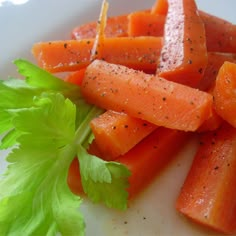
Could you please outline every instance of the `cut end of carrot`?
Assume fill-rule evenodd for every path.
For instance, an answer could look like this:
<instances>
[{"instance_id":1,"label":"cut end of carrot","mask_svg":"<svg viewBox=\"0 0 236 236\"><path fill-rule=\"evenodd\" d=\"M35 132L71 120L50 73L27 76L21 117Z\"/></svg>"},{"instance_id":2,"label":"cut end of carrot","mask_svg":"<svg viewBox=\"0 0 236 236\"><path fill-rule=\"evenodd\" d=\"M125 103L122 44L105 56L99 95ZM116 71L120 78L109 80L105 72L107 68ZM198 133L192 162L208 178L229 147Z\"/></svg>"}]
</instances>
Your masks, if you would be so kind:
<instances>
[{"instance_id":1,"label":"cut end of carrot","mask_svg":"<svg viewBox=\"0 0 236 236\"><path fill-rule=\"evenodd\" d=\"M236 95L235 91L236 87L236 64L234 63L229 62L225 62L220 69L216 79L215 86L213 91L214 99L214 105L215 109L219 116L220 116L229 123L233 126L236 127Z\"/></svg>"},{"instance_id":2,"label":"cut end of carrot","mask_svg":"<svg viewBox=\"0 0 236 236\"><path fill-rule=\"evenodd\" d=\"M168 1L166 0L156 0L154 4L151 9L151 13L154 14L159 14L166 15L168 11Z\"/></svg>"}]
</instances>

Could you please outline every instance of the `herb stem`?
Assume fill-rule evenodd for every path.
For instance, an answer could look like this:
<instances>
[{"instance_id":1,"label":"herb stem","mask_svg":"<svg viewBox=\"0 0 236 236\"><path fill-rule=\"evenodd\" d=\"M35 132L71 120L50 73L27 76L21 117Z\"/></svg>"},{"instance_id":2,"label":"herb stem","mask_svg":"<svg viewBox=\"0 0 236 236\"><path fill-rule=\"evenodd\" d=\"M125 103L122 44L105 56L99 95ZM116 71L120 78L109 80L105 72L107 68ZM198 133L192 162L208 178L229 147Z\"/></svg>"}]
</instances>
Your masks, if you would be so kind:
<instances>
[{"instance_id":1,"label":"herb stem","mask_svg":"<svg viewBox=\"0 0 236 236\"><path fill-rule=\"evenodd\" d=\"M75 133L75 140L76 146L81 145L85 142L91 133L91 129L89 124L91 120L102 113L103 111L102 109L97 107L98 106L92 106L86 117L83 121L79 126Z\"/></svg>"}]
</instances>

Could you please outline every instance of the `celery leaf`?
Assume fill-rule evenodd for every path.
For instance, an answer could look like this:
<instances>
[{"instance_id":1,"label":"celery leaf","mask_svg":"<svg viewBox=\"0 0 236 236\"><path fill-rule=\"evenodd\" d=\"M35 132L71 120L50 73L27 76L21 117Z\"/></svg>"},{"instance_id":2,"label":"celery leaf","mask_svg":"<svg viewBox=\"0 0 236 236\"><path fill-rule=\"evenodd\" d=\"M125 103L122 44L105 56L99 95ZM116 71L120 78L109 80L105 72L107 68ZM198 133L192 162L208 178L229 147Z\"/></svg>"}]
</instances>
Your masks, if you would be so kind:
<instances>
[{"instance_id":1,"label":"celery leaf","mask_svg":"<svg viewBox=\"0 0 236 236\"><path fill-rule=\"evenodd\" d=\"M81 199L72 194L67 184L67 177L70 164L73 159L76 152L75 148L73 144L75 129L76 108L72 102L59 94L45 94L34 101L35 106L30 108L25 108L17 111L14 116L13 121L14 126L23 133L18 139L19 145L8 155L7 159L10 164L0 183L0 235L55 235L58 231L63 235L84 235L84 221L78 209L81 203Z\"/></svg>"},{"instance_id":2,"label":"celery leaf","mask_svg":"<svg viewBox=\"0 0 236 236\"><path fill-rule=\"evenodd\" d=\"M127 193L128 183L127 179L130 175L129 170L124 166L119 163L113 162L108 162L101 159L93 155L88 155L82 147L78 146L77 156L79 160L80 166L80 170L82 181L83 188L85 192L92 201L96 203L102 202L109 207L124 210L127 208L127 204L128 192Z\"/></svg>"}]
</instances>

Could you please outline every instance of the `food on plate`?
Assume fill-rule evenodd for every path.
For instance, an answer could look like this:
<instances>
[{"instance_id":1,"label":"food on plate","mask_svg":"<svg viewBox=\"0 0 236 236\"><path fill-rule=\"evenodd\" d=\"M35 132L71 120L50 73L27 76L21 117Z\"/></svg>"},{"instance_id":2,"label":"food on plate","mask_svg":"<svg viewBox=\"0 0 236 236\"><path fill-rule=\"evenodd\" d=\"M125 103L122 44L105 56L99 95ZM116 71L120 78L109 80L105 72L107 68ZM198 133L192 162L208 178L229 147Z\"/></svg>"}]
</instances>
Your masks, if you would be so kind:
<instances>
[{"instance_id":1,"label":"food on plate","mask_svg":"<svg viewBox=\"0 0 236 236\"><path fill-rule=\"evenodd\" d=\"M224 122L221 127L215 131L208 132L201 135L200 140L200 146L192 164L191 168L183 186L181 189L179 196L176 203L176 207L179 211L195 221L201 224L205 225L225 234L230 234L235 233L235 218L236 196L236 192L232 189L236 182L235 167L236 169L236 154L235 156L236 148L235 144L236 136L236 129L228 124Z\"/></svg>"},{"instance_id":2,"label":"food on plate","mask_svg":"<svg viewBox=\"0 0 236 236\"><path fill-rule=\"evenodd\" d=\"M154 72L156 68L156 62L159 56L162 45L162 38L158 37L121 37L115 38L104 38L103 43L100 47L102 51L102 59L108 62L119 64L149 72ZM73 40L46 42L40 42L33 45L32 52L41 67L51 72L60 72L75 71L87 67L90 62L91 53L95 39L88 38L90 39Z\"/></svg>"},{"instance_id":3,"label":"food on plate","mask_svg":"<svg viewBox=\"0 0 236 236\"><path fill-rule=\"evenodd\" d=\"M140 71L134 70L121 65L112 64L101 60L95 60L87 67L86 72L81 85L81 92L83 96L89 103L94 104L100 107L126 113L131 116L145 120L156 125L179 130L190 131L194 131L211 115L212 102L213 100L211 95L205 92L177 83L165 79L161 77L147 74Z\"/></svg>"},{"instance_id":4,"label":"food on plate","mask_svg":"<svg viewBox=\"0 0 236 236\"><path fill-rule=\"evenodd\" d=\"M199 146L193 162L176 202L176 210L190 219L216 231L227 234L236 232L235 216L236 192L234 191L236 166L235 161L235 119L233 110L235 106L236 42L235 25L222 19L199 10L194 0L156 0L150 8L107 18L108 3L104 0L98 21L71 28L71 39L45 42L36 42L32 47L32 52L39 66L19 58L14 62L24 79L11 78L0 81L0 149L12 149L6 158L8 166L0 180L0 235L85 235L85 220L79 209L84 198L88 198L94 203L100 203L110 208L126 210L131 202L165 169L193 136L199 138ZM57 77L56 72L67 72L63 79Z\"/></svg>"},{"instance_id":5,"label":"food on plate","mask_svg":"<svg viewBox=\"0 0 236 236\"><path fill-rule=\"evenodd\" d=\"M234 127L236 128L236 120L234 114L234 113L236 106L236 96L235 92L236 84L236 64L228 61L226 61L221 67L216 78L215 85L213 90L214 98L214 106L216 111L219 115L220 116Z\"/></svg>"},{"instance_id":6,"label":"food on plate","mask_svg":"<svg viewBox=\"0 0 236 236\"><path fill-rule=\"evenodd\" d=\"M157 71L158 75L167 79L173 81L190 86L196 87L201 80L207 64L207 56L206 37L204 24L201 17L198 13L195 1L184 1L168 0L168 10L165 23L163 45L158 63Z\"/></svg>"},{"instance_id":7,"label":"food on plate","mask_svg":"<svg viewBox=\"0 0 236 236\"><path fill-rule=\"evenodd\" d=\"M90 124L93 133L96 141L96 145L98 145L100 151L104 153L103 158L110 160L114 160L119 156L124 154L133 147L137 144L145 137L154 131L157 127L156 125L146 121L130 116L123 112L116 112L112 110L108 110L92 120Z\"/></svg>"}]
</instances>

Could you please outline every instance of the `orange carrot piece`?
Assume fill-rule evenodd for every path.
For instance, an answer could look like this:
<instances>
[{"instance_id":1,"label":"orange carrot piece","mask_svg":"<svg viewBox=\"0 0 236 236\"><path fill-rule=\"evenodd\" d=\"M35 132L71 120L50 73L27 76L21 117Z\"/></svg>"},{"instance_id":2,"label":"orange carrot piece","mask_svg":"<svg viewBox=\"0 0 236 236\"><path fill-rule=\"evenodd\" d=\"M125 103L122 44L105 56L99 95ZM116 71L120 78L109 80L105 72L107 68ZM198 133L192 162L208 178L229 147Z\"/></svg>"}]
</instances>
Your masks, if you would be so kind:
<instances>
[{"instance_id":1,"label":"orange carrot piece","mask_svg":"<svg viewBox=\"0 0 236 236\"><path fill-rule=\"evenodd\" d=\"M227 52L232 53L236 53L236 26L225 20L207 13L202 11L200 11L200 15L204 23L206 34L206 38L208 51Z\"/></svg>"},{"instance_id":2,"label":"orange carrot piece","mask_svg":"<svg viewBox=\"0 0 236 236\"><path fill-rule=\"evenodd\" d=\"M158 174L175 158L177 154L183 147L186 143L190 136L191 133L174 130L163 128L163 127L158 128L148 136L144 139L132 149L124 155L115 160L119 162L130 168L131 174L129 180L130 186L128 190L130 199L135 197L139 193L145 189Z\"/></svg>"},{"instance_id":3,"label":"orange carrot piece","mask_svg":"<svg viewBox=\"0 0 236 236\"><path fill-rule=\"evenodd\" d=\"M102 50L102 59L109 62L125 65L132 68L142 70L149 72L154 72L156 69L156 61L159 56L162 45L162 38L149 36L151 37L131 37L109 38L105 38ZM90 62L91 51L94 43L94 39L84 39L80 40L57 41L51 42L41 42L34 45L32 49L32 52L37 61L39 66L51 72L75 71L86 67Z\"/></svg>"},{"instance_id":4,"label":"orange carrot piece","mask_svg":"<svg viewBox=\"0 0 236 236\"><path fill-rule=\"evenodd\" d=\"M131 117L124 113L109 110L107 111L91 121L91 128L95 137L95 140L97 144L99 149L103 154L102 156L107 160L113 160L119 156L124 154L128 151L133 147L145 137L157 128L157 126L150 123L137 118Z\"/></svg>"},{"instance_id":5,"label":"orange carrot piece","mask_svg":"<svg viewBox=\"0 0 236 236\"><path fill-rule=\"evenodd\" d=\"M199 11L199 15L202 20L204 24L206 37L206 46L208 51L214 52L236 53L236 25L231 24L231 23L220 18L202 11ZM147 35L156 36L162 36L161 32L164 32L165 18L166 14L162 15L147 13L136 12L129 15L128 30L128 35L133 36L149 36Z\"/></svg>"},{"instance_id":6,"label":"orange carrot piece","mask_svg":"<svg viewBox=\"0 0 236 236\"><path fill-rule=\"evenodd\" d=\"M105 30L105 36L108 37L123 37L128 36L127 31L128 33L128 18L129 14L123 14L125 15L112 16L107 18ZM78 40L91 38L95 38L97 33L97 22L89 22L89 23L78 26L73 29L71 33L71 38L74 39ZM150 12L150 9L146 9L148 10L142 10L137 12Z\"/></svg>"},{"instance_id":7,"label":"orange carrot piece","mask_svg":"<svg viewBox=\"0 0 236 236\"><path fill-rule=\"evenodd\" d=\"M165 20L166 19L165 15L156 15L145 12L133 12L135 13L131 13L128 17L129 20L128 25L128 35L133 37L140 36L155 36L160 37L158 36L163 36Z\"/></svg>"},{"instance_id":8,"label":"orange carrot piece","mask_svg":"<svg viewBox=\"0 0 236 236\"><path fill-rule=\"evenodd\" d=\"M208 51L236 53L236 25L230 22L216 16L210 14L203 11L199 11L199 14L204 24L206 36L206 43ZM155 17L159 18L158 14L167 15L168 11L168 0L156 0L156 1L151 10L153 17L147 16L145 17L150 17L151 22L153 22ZM147 33L142 36L148 35L147 32L151 35L155 36L155 29L150 27L141 30ZM146 22L148 22L148 19L142 19ZM162 26L158 25L159 29ZM139 21L143 21L140 18ZM142 15L139 16L142 17Z\"/></svg>"},{"instance_id":9,"label":"orange carrot piece","mask_svg":"<svg viewBox=\"0 0 236 236\"><path fill-rule=\"evenodd\" d=\"M156 0L153 6L152 5L151 13L154 14L161 14L166 15L168 11L168 1L166 0Z\"/></svg>"},{"instance_id":10,"label":"orange carrot piece","mask_svg":"<svg viewBox=\"0 0 236 236\"><path fill-rule=\"evenodd\" d=\"M213 91L214 101L214 106L217 113L225 120L233 126L236 127L236 95L235 91L236 87L236 64L234 63L229 62L225 62L220 69L218 74L216 80L215 86Z\"/></svg>"},{"instance_id":11,"label":"orange carrot piece","mask_svg":"<svg viewBox=\"0 0 236 236\"><path fill-rule=\"evenodd\" d=\"M236 55L234 54L223 53L213 52L208 52L208 63L203 77L198 86L199 89L205 91L209 89L214 85L216 78L217 75L220 68L223 64L225 61L236 62Z\"/></svg>"},{"instance_id":12,"label":"orange carrot piece","mask_svg":"<svg viewBox=\"0 0 236 236\"><path fill-rule=\"evenodd\" d=\"M122 37L127 36L128 23L127 14L123 15L122 15L110 17L107 18L107 22L105 30L105 36L108 37ZM82 39L95 38L97 32L96 30L96 26L97 22L91 22L77 27L72 30L71 35L72 39L80 40Z\"/></svg>"},{"instance_id":13,"label":"orange carrot piece","mask_svg":"<svg viewBox=\"0 0 236 236\"><path fill-rule=\"evenodd\" d=\"M86 67L90 61L91 51L94 43L94 39L84 39L82 40L71 40L61 41L45 42L41 42L34 44L32 48L32 52L34 56L37 61L39 66L53 73L57 72L76 71Z\"/></svg>"},{"instance_id":14,"label":"orange carrot piece","mask_svg":"<svg viewBox=\"0 0 236 236\"><path fill-rule=\"evenodd\" d=\"M164 128L158 128L145 138L133 148L130 151L116 159L116 161L122 163L130 169L131 175L129 179L130 185L127 190L129 193L129 199L132 199L145 189L156 176L160 174L163 169L167 166L170 161L174 159L176 155L181 149L187 141L191 134L187 132L183 132ZM72 162L69 170L68 179L68 183L73 192L79 195L83 193L79 171L79 164L77 158Z\"/></svg>"},{"instance_id":15,"label":"orange carrot piece","mask_svg":"<svg viewBox=\"0 0 236 236\"><path fill-rule=\"evenodd\" d=\"M164 44L162 49L157 72L159 75L167 79L194 87L196 87L203 76L207 63L207 54L205 34L205 30L204 25L198 13L196 4L194 0L168 0L168 10L164 33Z\"/></svg>"},{"instance_id":16,"label":"orange carrot piece","mask_svg":"<svg viewBox=\"0 0 236 236\"><path fill-rule=\"evenodd\" d=\"M83 192L83 188L81 180L81 175L80 175L78 159L76 157L72 162L71 164L68 172L67 183L71 190L74 194L81 195L81 194L85 192Z\"/></svg>"},{"instance_id":17,"label":"orange carrot piece","mask_svg":"<svg viewBox=\"0 0 236 236\"><path fill-rule=\"evenodd\" d=\"M82 82L85 72L86 68L82 68L84 69L81 69L77 71L69 73L65 79L66 82L67 80L67 82L75 84L80 86Z\"/></svg>"},{"instance_id":18,"label":"orange carrot piece","mask_svg":"<svg viewBox=\"0 0 236 236\"><path fill-rule=\"evenodd\" d=\"M201 138L199 149L195 157L190 170L177 200L176 205L177 210L186 216L199 223L221 232L228 234L235 233L236 231L236 224L235 220L236 216L236 193L235 189L236 181L236 177L235 173L236 169L236 129L225 123L219 130L203 134Z\"/></svg>"},{"instance_id":19,"label":"orange carrot piece","mask_svg":"<svg viewBox=\"0 0 236 236\"><path fill-rule=\"evenodd\" d=\"M81 88L81 93L88 102L95 104L108 110L112 110L120 112L124 112L131 116L145 120L158 126L163 126L169 128L190 131L194 131L211 115L212 100L212 96L207 93L187 86L172 82L156 76L147 74L143 72L127 68L128 67L113 64L102 61L96 60L87 67Z\"/></svg>"}]
</instances>

